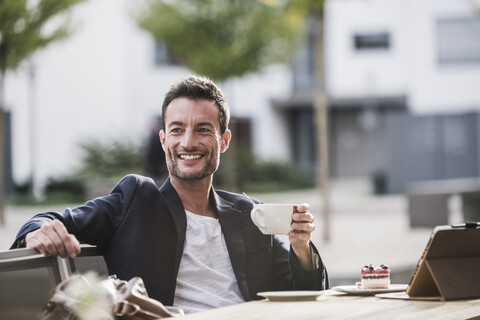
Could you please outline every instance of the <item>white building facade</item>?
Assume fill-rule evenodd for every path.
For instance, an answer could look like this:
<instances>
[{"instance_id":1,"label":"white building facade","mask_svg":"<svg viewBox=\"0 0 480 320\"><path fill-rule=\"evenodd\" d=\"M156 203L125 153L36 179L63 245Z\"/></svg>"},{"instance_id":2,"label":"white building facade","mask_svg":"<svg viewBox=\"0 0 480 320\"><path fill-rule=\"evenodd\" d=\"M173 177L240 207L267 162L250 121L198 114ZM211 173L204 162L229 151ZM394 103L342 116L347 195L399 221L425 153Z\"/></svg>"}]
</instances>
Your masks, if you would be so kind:
<instances>
[{"instance_id":1,"label":"white building facade","mask_svg":"<svg viewBox=\"0 0 480 320\"><path fill-rule=\"evenodd\" d=\"M480 0L327 0L325 10L327 88L330 99L332 132L333 170L337 176L361 176L382 173L388 177L391 191L402 191L409 181L443 179L476 176L480 176L480 115Z\"/></svg>"},{"instance_id":2,"label":"white building facade","mask_svg":"<svg viewBox=\"0 0 480 320\"><path fill-rule=\"evenodd\" d=\"M480 1L476 0L328 0L326 4L326 24L327 38L326 49L328 72L328 91L332 99L340 99L373 96L408 96L408 108L417 113L480 110L480 47L479 38ZM363 49L355 45L355 37L382 37L385 42L377 47Z\"/></svg>"},{"instance_id":3,"label":"white building facade","mask_svg":"<svg viewBox=\"0 0 480 320\"><path fill-rule=\"evenodd\" d=\"M325 5L324 42L327 95L329 99L329 129L331 176L335 178L379 178L388 180L390 191L401 192L408 181L480 176L479 138L480 82L480 0L326 0ZM313 57L315 28L307 24L306 49L302 50L293 70L294 91L292 95L276 105L278 112L291 116L291 131L294 137L291 146L296 161L314 168L315 162L315 140L312 99L313 84L315 79Z\"/></svg>"}]
</instances>

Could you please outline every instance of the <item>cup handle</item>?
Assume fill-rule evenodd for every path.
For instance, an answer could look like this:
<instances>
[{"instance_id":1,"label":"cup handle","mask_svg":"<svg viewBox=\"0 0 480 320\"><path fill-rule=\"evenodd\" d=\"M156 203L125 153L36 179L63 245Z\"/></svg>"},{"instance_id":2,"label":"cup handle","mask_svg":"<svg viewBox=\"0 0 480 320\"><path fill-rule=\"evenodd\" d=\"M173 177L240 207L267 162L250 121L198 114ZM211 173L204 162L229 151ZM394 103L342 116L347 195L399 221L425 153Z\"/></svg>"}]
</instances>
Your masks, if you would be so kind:
<instances>
[{"instance_id":1,"label":"cup handle","mask_svg":"<svg viewBox=\"0 0 480 320\"><path fill-rule=\"evenodd\" d=\"M261 212L260 208L256 207L257 208L253 208L251 212L251 217L253 221L259 228L264 229L267 227L265 226L267 225L263 224L256 219L258 211L259 212Z\"/></svg>"}]
</instances>

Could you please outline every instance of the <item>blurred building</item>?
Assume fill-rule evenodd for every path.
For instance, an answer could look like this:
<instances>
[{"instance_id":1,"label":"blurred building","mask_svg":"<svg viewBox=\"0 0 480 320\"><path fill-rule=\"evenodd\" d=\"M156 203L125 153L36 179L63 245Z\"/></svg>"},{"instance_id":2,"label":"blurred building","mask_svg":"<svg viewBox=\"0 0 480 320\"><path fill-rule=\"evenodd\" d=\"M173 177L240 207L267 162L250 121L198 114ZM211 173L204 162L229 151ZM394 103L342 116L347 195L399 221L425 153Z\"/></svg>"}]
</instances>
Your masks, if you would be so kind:
<instances>
[{"instance_id":1,"label":"blurred building","mask_svg":"<svg viewBox=\"0 0 480 320\"><path fill-rule=\"evenodd\" d=\"M382 184L385 192L402 192L410 181L480 176L479 142L480 78L480 2L452 0L327 0L325 10L325 54L326 82L329 99L330 143L331 170L333 178L358 177L371 177L373 184ZM304 46L293 68L293 93L289 98L275 102L278 112L291 116L292 149L297 161L313 167L315 163L312 96L314 77L314 28L311 22L307 25Z\"/></svg>"},{"instance_id":2,"label":"blurred building","mask_svg":"<svg viewBox=\"0 0 480 320\"><path fill-rule=\"evenodd\" d=\"M326 0L325 27L326 81L329 99L331 169L333 178L370 178L374 176L386 183L389 192L401 192L408 181L479 175L479 164L480 54L480 24L477 0ZM124 0L97 0L83 2L75 8L72 17L76 28L72 36L39 52L17 72L7 74L6 85L7 108L11 115L12 158L13 176L17 182L27 181L32 173L38 186L49 177L65 174L79 165L78 143L91 138L107 139L124 137L140 141L148 138L151 121L160 115L163 96L173 82L189 74L189 70L178 64L165 47L156 43L151 36L138 28L131 16L139 2ZM309 22L306 26L305 38L293 66L273 65L259 73L231 79L220 85L227 95L238 138L264 159L292 160L315 171L315 130L312 104L313 78L313 25Z\"/></svg>"}]
</instances>

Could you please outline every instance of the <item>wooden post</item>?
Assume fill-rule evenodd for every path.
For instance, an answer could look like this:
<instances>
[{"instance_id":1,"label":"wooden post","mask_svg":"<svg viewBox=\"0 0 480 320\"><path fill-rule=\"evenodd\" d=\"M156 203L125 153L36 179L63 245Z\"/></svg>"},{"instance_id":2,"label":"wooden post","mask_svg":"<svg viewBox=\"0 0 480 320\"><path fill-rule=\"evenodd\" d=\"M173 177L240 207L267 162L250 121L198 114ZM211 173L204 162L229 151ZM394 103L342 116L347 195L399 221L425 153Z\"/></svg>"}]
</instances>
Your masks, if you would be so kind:
<instances>
[{"instance_id":1,"label":"wooden post","mask_svg":"<svg viewBox=\"0 0 480 320\"><path fill-rule=\"evenodd\" d=\"M0 72L0 226L5 225L5 216L4 212L5 206L6 182L6 174L5 170L6 166L5 164L6 148L6 122L4 108L4 95L5 81L4 83L5 76L4 72Z\"/></svg>"},{"instance_id":2,"label":"wooden post","mask_svg":"<svg viewBox=\"0 0 480 320\"><path fill-rule=\"evenodd\" d=\"M325 68L324 45L324 18L323 9L315 16L315 42L314 46L315 50L315 82L313 100L315 114L316 130L317 137L316 141L317 145L316 151L317 161L317 184L322 202L322 215L323 239L326 243L330 242L331 237L330 232L330 207L329 184L330 177L329 172L329 140L328 117L328 100L325 83Z\"/></svg>"}]
</instances>

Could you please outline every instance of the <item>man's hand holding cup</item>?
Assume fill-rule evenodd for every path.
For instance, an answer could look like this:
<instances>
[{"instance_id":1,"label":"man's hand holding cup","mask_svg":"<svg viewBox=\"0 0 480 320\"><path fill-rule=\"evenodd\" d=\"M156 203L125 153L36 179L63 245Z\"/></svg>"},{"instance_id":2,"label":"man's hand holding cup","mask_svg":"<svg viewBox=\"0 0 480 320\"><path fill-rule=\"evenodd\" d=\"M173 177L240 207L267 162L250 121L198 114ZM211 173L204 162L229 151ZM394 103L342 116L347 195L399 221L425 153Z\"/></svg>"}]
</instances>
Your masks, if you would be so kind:
<instances>
[{"instance_id":1,"label":"man's hand holding cup","mask_svg":"<svg viewBox=\"0 0 480 320\"><path fill-rule=\"evenodd\" d=\"M262 233L269 234L288 235L291 246L305 270L312 270L311 253L309 243L311 237L311 233L315 230L314 219L313 215L309 211L309 204L296 205L292 204L254 204L251 214L252 220Z\"/></svg>"}]
</instances>

